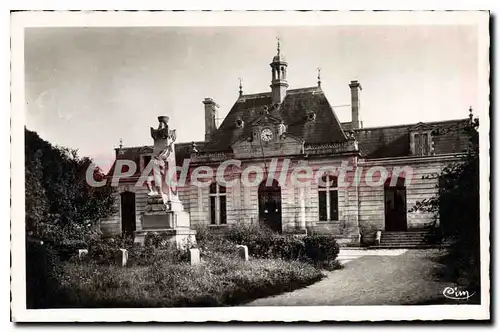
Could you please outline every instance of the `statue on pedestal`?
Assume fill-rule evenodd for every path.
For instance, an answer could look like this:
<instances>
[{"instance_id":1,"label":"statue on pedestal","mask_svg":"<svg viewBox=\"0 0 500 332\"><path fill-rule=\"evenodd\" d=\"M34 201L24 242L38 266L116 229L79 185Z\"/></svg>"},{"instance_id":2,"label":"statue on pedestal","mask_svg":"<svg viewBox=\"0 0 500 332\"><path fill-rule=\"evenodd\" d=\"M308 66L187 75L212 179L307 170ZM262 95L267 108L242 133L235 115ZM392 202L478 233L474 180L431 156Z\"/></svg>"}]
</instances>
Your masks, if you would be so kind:
<instances>
[{"instance_id":1,"label":"statue on pedestal","mask_svg":"<svg viewBox=\"0 0 500 332\"><path fill-rule=\"evenodd\" d=\"M148 233L162 234L166 238L168 243L174 244L179 248L185 247L190 243L196 243L195 230L190 229L190 217L188 212L184 211L183 206L178 197L176 184L177 184L176 164L174 143L176 139L176 133L175 129L170 130L168 124L169 116L158 116L159 125L157 129L151 128L151 136L154 141L154 145L152 158L153 166L153 174L147 177L147 185L149 190L147 203L143 214L141 218L141 229L135 232L134 243L143 244Z\"/></svg>"},{"instance_id":2,"label":"statue on pedestal","mask_svg":"<svg viewBox=\"0 0 500 332\"><path fill-rule=\"evenodd\" d=\"M154 141L154 147L152 159L153 163L153 175L148 177L147 184L149 191L148 196L153 197L160 197L163 201L164 204L169 205L170 210L172 201L178 201L176 184L177 180L176 175L176 165L174 147L174 143L176 139L176 129L170 130L168 125L169 117L167 116L158 116L159 125L157 129L150 128L152 137Z\"/></svg>"}]
</instances>

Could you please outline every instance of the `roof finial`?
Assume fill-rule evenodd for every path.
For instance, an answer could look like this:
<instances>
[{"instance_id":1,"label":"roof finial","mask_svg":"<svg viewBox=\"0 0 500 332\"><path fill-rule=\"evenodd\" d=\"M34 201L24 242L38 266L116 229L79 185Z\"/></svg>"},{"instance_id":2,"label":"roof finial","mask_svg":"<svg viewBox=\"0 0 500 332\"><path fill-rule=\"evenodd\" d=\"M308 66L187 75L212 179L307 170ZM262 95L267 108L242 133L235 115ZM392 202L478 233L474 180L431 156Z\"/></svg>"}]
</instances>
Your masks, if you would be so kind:
<instances>
[{"instance_id":1,"label":"roof finial","mask_svg":"<svg viewBox=\"0 0 500 332\"><path fill-rule=\"evenodd\" d=\"M124 139L120 138L119 143L119 148L122 149L123 147L123 140Z\"/></svg>"},{"instance_id":2,"label":"roof finial","mask_svg":"<svg viewBox=\"0 0 500 332\"><path fill-rule=\"evenodd\" d=\"M239 82L239 96L241 97L243 95L242 84L242 78L240 77L238 78Z\"/></svg>"},{"instance_id":3,"label":"roof finial","mask_svg":"<svg viewBox=\"0 0 500 332\"><path fill-rule=\"evenodd\" d=\"M318 82L318 87L321 87L321 68L319 67L317 68L318 74L317 79L318 77L318 81L317 84Z\"/></svg>"},{"instance_id":4,"label":"roof finial","mask_svg":"<svg viewBox=\"0 0 500 332\"><path fill-rule=\"evenodd\" d=\"M469 108L469 117L471 124L473 121L473 110L471 105Z\"/></svg>"},{"instance_id":5,"label":"roof finial","mask_svg":"<svg viewBox=\"0 0 500 332\"><path fill-rule=\"evenodd\" d=\"M277 54L280 55L280 40L279 36L275 37L277 38Z\"/></svg>"}]
</instances>

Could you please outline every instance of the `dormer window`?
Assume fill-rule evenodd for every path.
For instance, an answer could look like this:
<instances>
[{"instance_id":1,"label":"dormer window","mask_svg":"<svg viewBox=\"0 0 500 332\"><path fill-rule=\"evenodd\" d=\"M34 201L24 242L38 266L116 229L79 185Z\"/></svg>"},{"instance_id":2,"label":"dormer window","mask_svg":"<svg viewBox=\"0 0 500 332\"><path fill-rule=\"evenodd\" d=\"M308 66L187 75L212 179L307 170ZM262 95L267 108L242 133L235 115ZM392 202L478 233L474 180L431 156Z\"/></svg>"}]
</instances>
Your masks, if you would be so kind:
<instances>
[{"instance_id":1,"label":"dormer window","mask_svg":"<svg viewBox=\"0 0 500 332\"><path fill-rule=\"evenodd\" d=\"M316 114L315 113L311 111L311 113L310 111L307 115L307 120L310 122L315 121L316 117Z\"/></svg>"},{"instance_id":2,"label":"dormer window","mask_svg":"<svg viewBox=\"0 0 500 332\"><path fill-rule=\"evenodd\" d=\"M244 121L239 118L235 121L236 128L243 128L244 124Z\"/></svg>"},{"instance_id":3,"label":"dormer window","mask_svg":"<svg viewBox=\"0 0 500 332\"><path fill-rule=\"evenodd\" d=\"M433 154L432 129L432 128L423 124L419 124L410 130L410 146L412 155L419 156L428 156Z\"/></svg>"}]
</instances>

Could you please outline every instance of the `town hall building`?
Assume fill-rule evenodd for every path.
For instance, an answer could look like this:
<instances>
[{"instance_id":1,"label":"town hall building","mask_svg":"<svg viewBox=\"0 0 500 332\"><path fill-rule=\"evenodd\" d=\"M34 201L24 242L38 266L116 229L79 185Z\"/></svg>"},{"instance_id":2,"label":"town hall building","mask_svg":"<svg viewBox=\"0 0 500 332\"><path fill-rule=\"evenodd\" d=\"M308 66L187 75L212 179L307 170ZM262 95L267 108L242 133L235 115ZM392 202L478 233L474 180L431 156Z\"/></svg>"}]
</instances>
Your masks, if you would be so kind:
<instances>
[{"instance_id":1,"label":"town hall building","mask_svg":"<svg viewBox=\"0 0 500 332\"><path fill-rule=\"evenodd\" d=\"M179 197L190 218L191 228L204 226L216 231L223 231L232 225L243 223L258 223L280 233L334 235L341 245L357 246L374 244L377 236L396 237L411 233L424 232L438 224L431 214L411 210L417 201L433 197L438 191L438 180L424 177L439 172L445 166L456 160L467 149L467 140L459 129L471 123L469 118L437 122L423 122L382 127L364 127L360 107L361 83L354 80L345 85L351 92L351 122L340 123L322 89L319 74L316 86L293 89L289 89L287 73L288 64L279 50L270 63L271 77L270 91L245 95L240 87L239 96L220 126L216 126L217 103L211 98L204 98L200 116L204 111L205 123L205 141L175 143L176 162L179 167L189 161L187 182L177 187ZM136 174L120 179L116 194L116 214L100 222L103 234L131 234L142 229L141 217L144 212L148 196L148 187L135 185L145 167L151 160L153 146L121 147L116 149L116 160L132 160L138 164ZM201 167L212 169L214 176L203 186L194 185L190 180L192 174ZM216 179L216 171L225 161L228 166L224 170L224 179L232 185L226 186ZM242 182L245 176L251 185ZM114 166L108 176L113 177ZM301 174L301 180L295 179L297 174Z\"/></svg>"}]
</instances>

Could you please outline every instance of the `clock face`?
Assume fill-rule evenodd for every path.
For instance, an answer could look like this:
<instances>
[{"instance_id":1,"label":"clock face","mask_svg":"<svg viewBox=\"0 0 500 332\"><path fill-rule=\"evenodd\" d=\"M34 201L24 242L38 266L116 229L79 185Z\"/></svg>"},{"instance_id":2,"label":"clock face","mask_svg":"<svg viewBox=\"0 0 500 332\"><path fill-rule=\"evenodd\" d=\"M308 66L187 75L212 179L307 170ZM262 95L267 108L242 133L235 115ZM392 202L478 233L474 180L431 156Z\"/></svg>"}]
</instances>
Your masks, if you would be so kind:
<instances>
[{"instance_id":1,"label":"clock face","mask_svg":"<svg viewBox=\"0 0 500 332\"><path fill-rule=\"evenodd\" d=\"M266 128L261 131L261 139L266 142L269 142L273 137L273 133L271 129L267 128Z\"/></svg>"}]
</instances>

